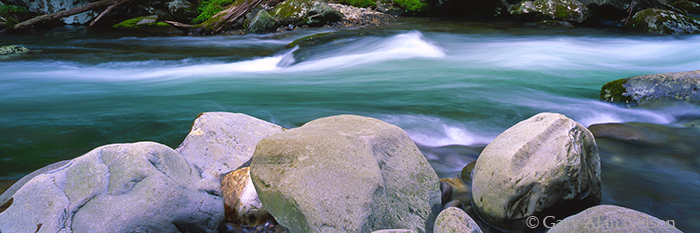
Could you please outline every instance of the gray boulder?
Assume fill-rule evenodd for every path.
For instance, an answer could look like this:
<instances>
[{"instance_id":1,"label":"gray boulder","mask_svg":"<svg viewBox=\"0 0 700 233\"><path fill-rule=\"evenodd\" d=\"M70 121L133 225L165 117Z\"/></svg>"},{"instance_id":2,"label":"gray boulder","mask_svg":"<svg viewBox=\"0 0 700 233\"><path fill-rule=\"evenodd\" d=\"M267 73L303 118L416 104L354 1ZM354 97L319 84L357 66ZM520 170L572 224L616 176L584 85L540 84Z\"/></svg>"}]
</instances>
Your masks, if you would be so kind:
<instances>
[{"instance_id":1,"label":"gray boulder","mask_svg":"<svg viewBox=\"0 0 700 233\"><path fill-rule=\"evenodd\" d=\"M59 168L36 176L24 185L12 196L9 208L0 213L0 232L216 232L224 217L223 201L216 181L203 179L200 173L186 162L183 156L164 145L151 142L141 142L130 144L113 144L97 148Z\"/></svg>"},{"instance_id":2,"label":"gray boulder","mask_svg":"<svg viewBox=\"0 0 700 233\"><path fill-rule=\"evenodd\" d=\"M600 99L608 102L612 102L630 104L634 105L657 100L679 100L693 103L700 104L700 92L697 91L700 86L700 70L692 71L667 73L638 76L612 81L606 84L601 88Z\"/></svg>"},{"instance_id":3,"label":"gray boulder","mask_svg":"<svg viewBox=\"0 0 700 233\"><path fill-rule=\"evenodd\" d=\"M599 203L601 198L600 158L594 137L585 127L561 114L551 113L540 113L509 128L490 143L479 156L473 172L472 191L472 205L481 218L498 228L515 231L527 229L525 221L528 216L557 216L562 218Z\"/></svg>"},{"instance_id":4,"label":"gray boulder","mask_svg":"<svg viewBox=\"0 0 700 233\"><path fill-rule=\"evenodd\" d=\"M589 12L588 7L582 3L576 0L535 0L533 1L523 1L513 7L509 11L512 15L531 20L554 20L580 23L587 19Z\"/></svg>"},{"instance_id":5,"label":"gray boulder","mask_svg":"<svg viewBox=\"0 0 700 233\"><path fill-rule=\"evenodd\" d=\"M282 25L286 25L290 24L299 26L303 25L316 26L320 26L328 23L337 21L343 18L343 14L332 8L325 2L321 0L287 0L277 5L271 15L276 18Z\"/></svg>"},{"instance_id":6,"label":"gray boulder","mask_svg":"<svg viewBox=\"0 0 700 233\"><path fill-rule=\"evenodd\" d=\"M180 22L189 22L197 16L196 8L190 1L186 0L173 0L165 3L165 7L167 8L169 14L173 20Z\"/></svg>"},{"instance_id":7,"label":"gray boulder","mask_svg":"<svg viewBox=\"0 0 700 233\"><path fill-rule=\"evenodd\" d=\"M341 115L314 120L300 127L270 136L259 142L253 156L250 168L251 177L263 204L279 223L294 232L368 232L384 229L408 229L424 233L432 229L434 218L439 214L441 197L438 177L428 162L405 132L398 127L372 118L349 115Z\"/></svg>"},{"instance_id":8,"label":"gray boulder","mask_svg":"<svg viewBox=\"0 0 700 233\"><path fill-rule=\"evenodd\" d=\"M188 135L176 150L188 159L193 166L214 177L218 177L238 168L250 160L255 149L255 145L262 139L283 131L282 127L247 115L238 113L216 112L206 112L201 114L196 118Z\"/></svg>"},{"instance_id":9,"label":"gray boulder","mask_svg":"<svg viewBox=\"0 0 700 233\"><path fill-rule=\"evenodd\" d=\"M482 232L476 222L461 209L453 207L449 207L442 211L440 213L436 219L434 228L433 233L480 233Z\"/></svg>"},{"instance_id":10,"label":"gray boulder","mask_svg":"<svg viewBox=\"0 0 700 233\"><path fill-rule=\"evenodd\" d=\"M566 218L557 224L555 219L541 222L548 228L552 228L547 233L585 233L594 231L599 232L622 233L659 233L663 232L676 233L682 232L676 228L673 220L664 221L644 213L634 210L612 205L599 205L587 209L575 215Z\"/></svg>"},{"instance_id":11,"label":"gray boulder","mask_svg":"<svg viewBox=\"0 0 700 233\"><path fill-rule=\"evenodd\" d=\"M646 9L636 13L625 26L632 30L657 34L673 35L684 34L695 34L700 33L700 19L684 15L683 14L668 10L656 9Z\"/></svg>"},{"instance_id":12,"label":"gray boulder","mask_svg":"<svg viewBox=\"0 0 700 233\"><path fill-rule=\"evenodd\" d=\"M248 27L248 32L253 33L264 33L273 32L280 26L276 19L271 16L268 12L264 10L260 10L255 16L250 23Z\"/></svg>"}]
</instances>

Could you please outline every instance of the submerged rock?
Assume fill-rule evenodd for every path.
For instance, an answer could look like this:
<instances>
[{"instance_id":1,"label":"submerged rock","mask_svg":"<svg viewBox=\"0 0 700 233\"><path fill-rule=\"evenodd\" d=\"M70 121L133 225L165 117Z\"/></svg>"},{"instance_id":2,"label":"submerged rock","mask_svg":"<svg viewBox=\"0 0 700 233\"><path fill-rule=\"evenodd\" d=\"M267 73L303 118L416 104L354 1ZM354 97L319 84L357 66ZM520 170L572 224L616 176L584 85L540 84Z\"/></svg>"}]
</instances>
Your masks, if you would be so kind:
<instances>
[{"instance_id":1,"label":"submerged rock","mask_svg":"<svg viewBox=\"0 0 700 233\"><path fill-rule=\"evenodd\" d=\"M214 177L218 177L238 168L251 159L256 145L261 139L283 131L282 127L247 115L238 113L216 112L206 112L199 115L195 120L189 133L182 143L176 150L183 155L197 168Z\"/></svg>"},{"instance_id":2,"label":"submerged rock","mask_svg":"<svg viewBox=\"0 0 700 233\"><path fill-rule=\"evenodd\" d=\"M443 178L439 181L447 183L451 186L451 192L449 200L442 205L446 205L450 202L455 201L459 201L459 204L466 205L470 205L472 197L471 192L471 182L466 184L463 180L455 178ZM442 208L447 208L446 206Z\"/></svg>"},{"instance_id":3,"label":"submerged rock","mask_svg":"<svg viewBox=\"0 0 700 233\"><path fill-rule=\"evenodd\" d=\"M548 228L552 228L547 233L582 233L595 231L598 232L634 232L638 233L667 232L679 233L682 232L675 227L673 220L664 221L644 213L634 210L622 207L610 205L599 205L587 209L575 215L568 217L557 223L557 219L549 219L552 221L546 221L541 222Z\"/></svg>"},{"instance_id":4,"label":"submerged rock","mask_svg":"<svg viewBox=\"0 0 700 233\"><path fill-rule=\"evenodd\" d=\"M675 35L680 34L693 34L700 33L700 19L684 15L670 10L652 9L645 9L636 13L625 26L633 30L658 34L671 34Z\"/></svg>"},{"instance_id":5,"label":"submerged rock","mask_svg":"<svg viewBox=\"0 0 700 233\"><path fill-rule=\"evenodd\" d=\"M477 224L467 213L460 209L454 207L450 207L440 212L440 213L436 219L435 224L433 231L435 233L481 233L481 230Z\"/></svg>"},{"instance_id":6,"label":"submerged rock","mask_svg":"<svg viewBox=\"0 0 700 233\"><path fill-rule=\"evenodd\" d=\"M182 155L164 145L151 142L140 142L131 144L114 144L100 147L72 160L64 166L36 176L19 189L12 197L13 201L9 208L0 213L0 232L82 232L136 232L140 231L163 232L215 232L224 219L224 211L218 183L211 180L203 179L198 171L188 164Z\"/></svg>"},{"instance_id":7,"label":"submerged rock","mask_svg":"<svg viewBox=\"0 0 700 233\"><path fill-rule=\"evenodd\" d=\"M700 70L692 71L667 73L638 76L612 81L606 84L601 88L600 99L608 102L612 102L630 104L639 104L651 101L660 100L677 100L686 101L691 103L700 104L700 92L697 91L700 86Z\"/></svg>"},{"instance_id":8,"label":"submerged rock","mask_svg":"<svg viewBox=\"0 0 700 233\"><path fill-rule=\"evenodd\" d=\"M285 131L266 138L259 142L252 159L251 176L263 204L279 223L294 232L369 232L382 229L408 229L423 233L432 228L432 224L440 209L440 190L438 176L406 133L398 127L372 118L349 115L340 115L311 121L298 128Z\"/></svg>"},{"instance_id":9,"label":"submerged rock","mask_svg":"<svg viewBox=\"0 0 700 233\"><path fill-rule=\"evenodd\" d=\"M343 14L332 8L326 3L320 0L287 0L277 5L273 11L272 16L278 19L282 25L287 25L289 24L299 26L303 25L316 26L321 26L328 23L337 21L344 17Z\"/></svg>"},{"instance_id":10,"label":"submerged rock","mask_svg":"<svg viewBox=\"0 0 700 233\"><path fill-rule=\"evenodd\" d=\"M584 126L560 114L550 113L540 113L509 128L490 143L479 156L473 172L472 193L472 205L481 218L498 228L517 231L527 229L525 219L531 216L556 216L562 218L599 203L601 198L600 158L594 137Z\"/></svg>"},{"instance_id":11,"label":"submerged rock","mask_svg":"<svg viewBox=\"0 0 700 233\"><path fill-rule=\"evenodd\" d=\"M586 5L576 0L536 0L532 1L524 1L510 9L510 13L513 15L528 19L543 20L555 20L579 23L585 21L589 14L589 11Z\"/></svg>"}]
</instances>

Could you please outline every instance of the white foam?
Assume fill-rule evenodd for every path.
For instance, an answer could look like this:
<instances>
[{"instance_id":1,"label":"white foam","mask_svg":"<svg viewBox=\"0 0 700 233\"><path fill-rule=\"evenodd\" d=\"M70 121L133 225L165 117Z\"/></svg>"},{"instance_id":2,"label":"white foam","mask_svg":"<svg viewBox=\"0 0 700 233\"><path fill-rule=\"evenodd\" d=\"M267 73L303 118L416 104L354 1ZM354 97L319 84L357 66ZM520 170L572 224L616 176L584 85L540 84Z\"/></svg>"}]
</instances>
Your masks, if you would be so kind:
<instances>
[{"instance_id":1,"label":"white foam","mask_svg":"<svg viewBox=\"0 0 700 233\"><path fill-rule=\"evenodd\" d=\"M440 118L421 115L389 115L385 116L381 116L380 119L398 126L406 131L415 143L426 146L435 147L454 145L481 145L489 143L497 134L493 130L461 123ZM485 132L475 133L470 130L476 130Z\"/></svg>"}]
</instances>

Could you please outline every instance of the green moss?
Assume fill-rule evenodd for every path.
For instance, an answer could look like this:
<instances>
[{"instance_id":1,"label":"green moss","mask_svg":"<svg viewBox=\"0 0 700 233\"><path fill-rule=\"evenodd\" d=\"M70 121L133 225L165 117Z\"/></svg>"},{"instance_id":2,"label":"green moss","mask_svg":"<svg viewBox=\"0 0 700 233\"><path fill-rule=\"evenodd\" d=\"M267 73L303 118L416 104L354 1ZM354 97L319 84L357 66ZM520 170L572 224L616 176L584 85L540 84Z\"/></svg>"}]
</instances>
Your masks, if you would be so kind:
<instances>
[{"instance_id":1,"label":"green moss","mask_svg":"<svg viewBox=\"0 0 700 233\"><path fill-rule=\"evenodd\" d=\"M340 0L340 3L347 5L358 7L363 7L363 8L376 6L376 2L372 0Z\"/></svg>"},{"instance_id":2,"label":"green moss","mask_svg":"<svg viewBox=\"0 0 700 233\"><path fill-rule=\"evenodd\" d=\"M29 11L25 7L13 5L0 5L0 15L6 15L14 13L29 13Z\"/></svg>"},{"instance_id":3,"label":"green moss","mask_svg":"<svg viewBox=\"0 0 700 233\"><path fill-rule=\"evenodd\" d=\"M614 102L629 103L633 101L632 97L624 94L626 94L627 90L623 85L627 83L627 79L620 79L613 81L606 84L601 88L600 99L609 102Z\"/></svg>"},{"instance_id":4,"label":"green moss","mask_svg":"<svg viewBox=\"0 0 700 233\"><path fill-rule=\"evenodd\" d=\"M126 20L123 21L115 25L113 25L113 28L118 28L133 29L137 28L142 25L136 25L142 20L147 19L150 17L148 16L146 17L139 17Z\"/></svg>"},{"instance_id":5,"label":"green moss","mask_svg":"<svg viewBox=\"0 0 700 233\"><path fill-rule=\"evenodd\" d=\"M477 161L472 161L472 162L466 165L462 170L460 176L461 179L467 183L471 183L472 177L472 172L475 166L476 162Z\"/></svg>"},{"instance_id":6,"label":"green moss","mask_svg":"<svg viewBox=\"0 0 700 233\"><path fill-rule=\"evenodd\" d=\"M419 0L394 0L395 5L396 4L407 12L416 13L426 10L427 6L427 4Z\"/></svg>"},{"instance_id":7,"label":"green moss","mask_svg":"<svg viewBox=\"0 0 700 233\"><path fill-rule=\"evenodd\" d=\"M157 21L156 26L164 27L169 26L169 24L164 22L158 22Z\"/></svg>"},{"instance_id":8,"label":"green moss","mask_svg":"<svg viewBox=\"0 0 700 233\"><path fill-rule=\"evenodd\" d=\"M233 3L236 0L205 0L200 3L200 5L196 8L199 15L196 18L192 20L192 23L198 24L206 21L221 11L227 6Z\"/></svg>"}]
</instances>

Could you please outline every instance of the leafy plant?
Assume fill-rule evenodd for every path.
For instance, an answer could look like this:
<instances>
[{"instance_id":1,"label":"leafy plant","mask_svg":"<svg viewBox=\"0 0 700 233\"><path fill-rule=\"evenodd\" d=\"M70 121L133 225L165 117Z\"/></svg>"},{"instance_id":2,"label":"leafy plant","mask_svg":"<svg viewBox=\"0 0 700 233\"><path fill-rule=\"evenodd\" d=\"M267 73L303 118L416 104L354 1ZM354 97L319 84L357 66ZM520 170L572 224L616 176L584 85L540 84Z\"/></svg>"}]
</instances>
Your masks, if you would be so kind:
<instances>
[{"instance_id":1,"label":"leafy plant","mask_svg":"<svg viewBox=\"0 0 700 233\"><path fill-rule=\"evenodd\" d=\"M376 2L372 0L341 0L340 3L348 5L357 7L361 7L365 8L366 7L376 6Z\"/></svg>"},{"instance_id":2,"label":"leafy plant","mask_svg":"<svg viewBox=\"0 0 700 233\"><path fill-rule=\"evenodd\" d=\"M29 12L27 8L21 6L11 5L0 5L0 15L5 15L15 13L27 13Z\"/></svg>"},{"instance_id":3,"label":"leafy plant","mask_svg":"<svg viewBox=\"0 0 700 233\"><path fill-rule=\"evenodd\" d=\"M192 23L199 24L197 23L202 23L221 11L227 6L234 2L236 0L203 0L197 8L197 12L200 14L196 18L192 20Z\"/></svg>"},{"instance_id":4,"label":"leafy plant","mask_svg":"<svg viewBox=\"0 0 700 233\"><path fill-rule=\"evenodd\" d=\"M394 0L394 3L398 5L401 8L407 11L407 12L411 12L415 13L423 11L426 8L427 4L419 0Z\"/></svg>"}]
</instances>

